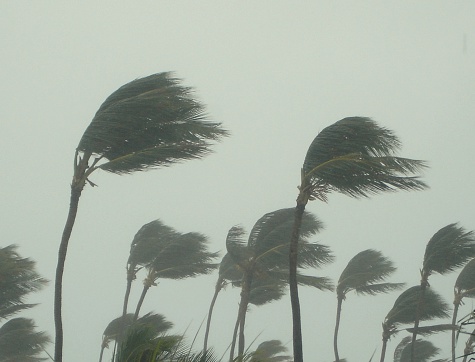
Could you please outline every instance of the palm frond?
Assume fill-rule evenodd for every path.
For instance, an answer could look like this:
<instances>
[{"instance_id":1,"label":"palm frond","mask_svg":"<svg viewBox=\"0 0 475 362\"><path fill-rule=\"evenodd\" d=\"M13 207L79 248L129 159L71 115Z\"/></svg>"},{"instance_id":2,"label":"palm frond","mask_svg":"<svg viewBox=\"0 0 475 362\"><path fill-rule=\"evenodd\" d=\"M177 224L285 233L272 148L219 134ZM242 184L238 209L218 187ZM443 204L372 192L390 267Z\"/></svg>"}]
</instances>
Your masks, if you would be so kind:
<instances>
[{"instance_id":1,"label":"palm frond","mask_svg":"<svg viewBox=\"0 0 475 362\"><path fill-rule=\"evenodd\" d=\"M442 228L434 234L427 244L424 257L423 270L427 274L438 273L442 275L453 271L464 264L469 260L475 257L475 235L473 231L468 232L457 224L453 223Z\"/></svg>"},{"instance_id":2,"label":"palm frond","mask_svg":"<svg viewBox=\"0 0 475 362\"><path fill-rule=\"evenodd\" d=\"M259 344L255 351L250 354L250 358L249 362L288 362L293 359L289 356L282 354L287 352L287 348L283 345L281 341L277 340L268 340L270 341L265 341Z\"/></svg>"},{"instance_id":3,"label":"palm frond","mask_svg":"<svg viewBox=\"0 0 475 362\"><path fill-rule=\"evenodd\" d=\"M404 284L398 283L381 283L396 270L391 261L387 258L383 256L381 252L371 249L367 249L357 254L350 260L340 276L337 286L337 295L342 296L353 290L359 294L367 294L374 295L381 292L385 293L400 288Z\"/></svg>"},{"instance_id":4,"label":"palm frond","mask_svg":"<svg viewBox=\"0 0 475 362\"><path fill-rule=\"evenodd\" d=\"M459 293L464 297L475 298L475 259L473 259L467 263L461 271L455 282L455 290Z\"/></svg>"},{"instance_id":5,"label":"palm frond","mask_svg":"<svg viewBox=\"0 0 475 362\"><path fill-rule=\"evenodd\" d=\"M152 167L167 166L179 161L202 157L209 152L209 141L215 141L227 136L228 132L222 129L219 123L208 121L204 105L193 98L193 89L179 85L181 81L168 72L164 72L137 79L126 84L110 95L100 107L81 139L77 149L85 153L94 154L109 161L98 166L100 168L110 172L119 174L145 170Z\"/></svg>"},{"instance_id":6,"label":"palm frond","mask_svg":"<svg viewBox=\"0 0 475 362\"><path fill-rule=\"evenodd\" d=\"M414 355L414 361L423 362L427 362L433 357L437 355L440 351L440 349L434 346L431 342L417 339L415 344ZM399 344L396 348L394 355L394 362L411 362L411 337L405 337Z\"/></svg>"},{"instance_id":7,"label":"palm frond","mask_svg":"<svg viewBox=\"0 0 475 362\"><path fill-rule=\"evenodd\" d=\"M366 197L380 192L400 190L422 190L428 186L415 175L427 166L423 161L397 157L393 154L400 148L400 141L391 131L377 125L373 120L363 117L349 117L341 120L323 129L315 138L309 148L304 162L303 169L304 174L312 186L312 196L324 200L329 192L336 191L354 197Z\"/></svg>"},{"instance_id":8,"label":"palm frond","mask_svg":"<svg viewBox=\"0 0 475 362\"><path fill-rule=\"evenodd\" d=\"M396 326L399 324L404 324L413 323L416 317L417 308L421 295L421 286L417 285L410 288L403 292L396 300L393 307L388 313L385 319L384 324L388 326ZM449 305L443 300L441 296L429 288L427 288L424 293L424 297L422 301L422 307L420 311L419 318L422 321L437 318L447 318L449 315Z\"/></svg>"},{"instance_id":9,"label":"palm frond","mask_svg":"<svg viewBox=\"0 0 475 362\"><path fill-rule=\"evenodd\" d=\"M460 327L459 326L450 324L439 324L437 325L426 326L418 327L417 330L417 334L419 335L426 336L431 335L435 333L456 330ZM406 328L406 329L409 333L413 333L414 329L415 328Z\"/></svg>"},{"instance_id":10,"label":"palm frond","mask_svg":"<svg viewBox=\"0 0 475 362\"><path fill-rule=\"evenodd\" d=\"M247 247L246 243L244 239L245 231L242 226L236 225L231 228L228 232L226 239L226 246L227 252L229 256L232 260L234 264L238 265L240 268L245 269L249 260L251 256L250 251Z\"/></svg>"},{"instance_id":11,"label":"palm frond","mask_svg":"<svg viewBox=\"0 0 475 362\"><path fill-rule=\"evenodd\" d=\"M231 282L241 281L243 276L243 270L239 265L235 263L233 257L227 252L222 259L219 268L219 278L222 278L223 280L227 280Z\"/></svg>"}]
</instances>

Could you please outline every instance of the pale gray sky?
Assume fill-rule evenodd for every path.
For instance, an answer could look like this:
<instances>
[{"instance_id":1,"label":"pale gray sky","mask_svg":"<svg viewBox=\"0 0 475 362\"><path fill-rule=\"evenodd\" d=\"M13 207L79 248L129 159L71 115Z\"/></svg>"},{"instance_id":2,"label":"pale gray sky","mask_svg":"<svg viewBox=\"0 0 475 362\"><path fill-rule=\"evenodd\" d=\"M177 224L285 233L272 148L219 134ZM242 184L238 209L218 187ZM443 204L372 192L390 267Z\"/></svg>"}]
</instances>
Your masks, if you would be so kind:
<instances>
[{"instance_id":1,"label":"pale gray sky","mask_svg":"<svg viewBox=\"0 0 475 362\"><path fill-rule=\"evenodd\" d=\"M250 230L256 220L266 212L294 206L301 165L308 147L318 131L346 116L368 116L396 132L404 144L400 155L430 161L425 179L431 187L430 191L376 196L370 200L356 200L333 194L328 204L312 202L307 209L316 213L327 227L317 238L333 250L337 262L317 273L337 279L349 259L363 249L374 248L389 256L399 269L393 280L417 285L426 241L440 228L455 221L468 229L475 229L475 196L473 190L475 142L475 2L417 1L382 2L370 1L284 1L110 2L5 1L0 3L0 92L3 102L0 112L1 217L2 245L18 244L20 254L36 259L39 271L53 282L57 250L68 207L74 150L98 107L111 92L132 79L163 71L175 71L187 86L193 86L213 117L233 133L209 157L165 169L121 177L103 172L92 175L98 188L85 187L66 263L63 313L65 333L64 359L69 362L98 360L102 332L110 320L120 315L125 283L125 265L132 237L143 224L158 218L182 232L195 231L209 235L212 250L224 252L226 232L237 223ZM193 337L206 315L217 275L178 282L163 281L149 293L142 310L160 312L176 325L173 331ZM340 338L340 356L355 362L368 360L375 349L380 356L381 322L399 293L367 298L349 295L344 305ZM301 289L305 361L333 361L332 340L336 302L335 294ZM247 322L247 341L274 339L291 341L290 301L286 298L269 306L251 309ZM221 354L231 340L239 292L229 289L218 298L210 343ZM29 312L40 328L53 335L53 283L31 299L42 304ZM431 279L431 285L451 302L454 275ZM432 339L447 353L449 335ZM390 342L387 361L401 337L402 333ZM132 306L139 297L140 280L135 286ZM195 347L201 346L202 330Z\"/></svg>"}]
</instances>

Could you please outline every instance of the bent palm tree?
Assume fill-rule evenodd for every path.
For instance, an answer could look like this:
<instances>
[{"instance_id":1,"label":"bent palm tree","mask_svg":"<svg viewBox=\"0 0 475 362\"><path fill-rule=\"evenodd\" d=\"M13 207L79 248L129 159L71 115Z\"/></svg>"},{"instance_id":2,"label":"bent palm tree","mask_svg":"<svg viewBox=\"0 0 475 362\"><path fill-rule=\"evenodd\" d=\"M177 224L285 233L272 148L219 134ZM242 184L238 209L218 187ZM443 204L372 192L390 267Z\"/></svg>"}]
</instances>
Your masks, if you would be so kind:
<instances>
[{"instance_id":1,"label":"bent palm tree","mask_svg":"<svg viewBox=\"0 0 475 362\"><path fill-rule=\"evenodd\" d=\"M337 310L334 337L334 344L335 362L340 361L338 350L338 335L341 313L342 304L349 292L354 291L360 295L375 295L379 293L385 293L402 288L405 283L388 283L383 281L393 273L396 269L388 258L384 257L381 252L369 249L359 253L350 260L340 276L336 289L337 297Z\"/></svg>"},{"instance_id":2,"label":"bent palm tree","mask_svg":"<svg viewBox=\"0 0 475 362\"><path fill-rule=\"evenodd\" d=\"M239 343L238 354L242 355L244 351L244 334L245 318L250 296L255 282L275 286L283 283L287 284L289 279L288 260L289 242L293 227L294 209L288 208L268 213L261 217L255 224L249 235L247 245L240 237L227 237L226 244L228 253L243 272L243 276L241 284L241 299L239 305L238 319L239 323ZM307 212L302 215L301 231L299 236L301 247L299 253L297 266L300 268L319 267L334 260L328 247L315 243L311 243L307 240L322 228L321 222L313 215ZM332 290L332 285L328 279L309 276L297 276L298 282L325 290ZM235 229L231 229L230 234L242 235L241 230L237 233ZM233 343L231 347L231 360L234 356Z\"/></svg>"},{"instance_id":3,"label":"bent palm tree","mask_svg":"<svg viewBox=\"0 0 475 362\"><path fill-rule=\"evenodd\" d=\"M414 176L426 166L423 161L401 158L394 155L400 147L400 142L393 132L379 126L369 118L359 117L350 117L341 120L323 129L315 138L309 148L301 172L301 182L295 210L295 221L292 234L289 256L290 274L289 278L293 321L293 333L294 355L295 362L303 362L300 308L296 276L298 243L302 215L309 200L319 199L326 202L329 193L335 191L353 197L365 197L382 192L401 190L421 190L427 188L426 184Z\"/></svg>"},{"instance_id":4,"label":"bent palm tree","mask_svg":"<svg viewBox=\"0 0 475 362\"><path fill-rule=\"evenodd\" d=\"M423 302L422 307L419 311L419 316L420 320L428 320L438 318L443 318L448 317L449 305L445 303L440 295L428 288L422 295L421 286L417 285L410 288L403 292L396 300L393 307L387 314L383 323L382 342L383 340L380 362L384 362L387 343L392 336L399 332L400 325L413 323L416 317L420 299L422 298Z\"/></svg>"},{"instance_id":5,"label":"bent palm tree","mask_svg":"<svg viewBox=\"0 0 475 362\"><path fill-rule=\"evenodd\" d=\"M430 275L435 274L445 275L464 265L469 260L475 257L475 235L473 231L468 232L463 228L454 223L446 226L442 228L433 235L427 244L424 256L423 265L421 272L421 301L419 302L418 311L422 306L424 293L429 285L428 279ZM414 350L415 342L417 336L419 323L418 313L416 313L416 318L414 322L414 327L412 339L412 345L411 349Z\"/></svg>"},{"instance_id":6,"label":"bent palm tree","mask_svg":"<svg viewBox=\"0 0 475 362\"><path fill-rule=\"evenodd\" d=\"M432 361L432 357L436 356L440 351L440 349L434 346L431 342L418 339L416 343L414 348L416 361L421 362L425 362ZM411 356L411 352L412 346L411 337L405 337L398 345L395 350L394 355L394 362L410 362Z\"/></svg>"},{"instance_id":7,"label":"bent palm tree","mask_svg":"<svg viewBox=\"0 0 475 362\"><path fill-rule=\"evenodd\" d=\"M152 240L155 244L155 253L151 255L154 257L145 267L148 273L143 282L144 286L135 311L134 319L137 319L144 299L150 287L155 286L158 278L174 279L176 280L210 273L219 266L211 261L217 257L217 253L212 253L207 251L207 237L201 234L193 232L182 234L164 225L160 220L156 220L149 223L155 231L155 236ZM149 243L150 239L141 239L143 243ZM140 242L135 245L135 248L139 248Z\"/></svg>"},{"instance_id":8,"label":"bent palm tree","mask_svg":"<svg viewBox=\"0 0 475 362\"><path fill-rule=\"evenodd\" d=\"M475 298L475 259L473 259L467 263L460 273L455 283L454 290L454 302L453 300L454 307L452 321L452 325L455 325L457 322L457 316L459 308L462 303L463 298ZM452 362L456 361L455 360L456 334L455 328L452 332Z\"/></svg>"},{"instance_id":9,"label":"bent palm tree","mask_svg":"<svg viewBox=\"0 0 475 362\"><path fill-rule=\"evenodd\" d=\"M99 169L120 175L160 167L168 166L180 161L204 157L209 151L210 141L218 140L228 134L219 124L207 121L204 106L192 97L192 89L180 85L180 81L170 73L166 72L135 80L123 86L109 96L101 106L83 135L76 150L74 161L74 171L71 186L70 208L60 243L56 273L54 306L56 336L55 337L55 362L62 362L63 332L61 311L62 295L62 280L68 244L76 216L80 197L86 182L94 186L89 178L93 172Z\"/></svg>"},{"instance_id":10,"label":"bent palm tree","mask_svg":"<svg viewBox=\"0 0 475 362\"><path fill-rule=\"evenodd\" d=\"M280 340L268 340L270 341L265 341L258 345L257 349L251 353L251 357L249 362L292 362L292 357L285 355L281 354L287 352L287 348L284 346Z\"/></svg>"}]
</instances>

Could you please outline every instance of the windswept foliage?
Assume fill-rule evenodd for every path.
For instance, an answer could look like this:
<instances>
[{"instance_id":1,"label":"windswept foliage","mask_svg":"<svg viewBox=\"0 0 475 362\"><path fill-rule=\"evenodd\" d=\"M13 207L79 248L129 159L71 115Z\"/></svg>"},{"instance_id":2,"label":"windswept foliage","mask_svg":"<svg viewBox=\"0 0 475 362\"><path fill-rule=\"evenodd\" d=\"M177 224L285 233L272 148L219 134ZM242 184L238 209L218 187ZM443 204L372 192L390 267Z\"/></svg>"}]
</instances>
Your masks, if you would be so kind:
<instances>
[{"instance_id":1,"label":"windswept foliage","mask_svg":"<svg viewBox=\"0 0 475 362\"><path fill-rule=\"evenodd\" d=\"M422 161L403 158L395 156L401 145L399 139L389 130L379 126L373 120L363 117L349 117L341 120L323 129L315 138L308 149L301 172L301 180L295 213L295 220L292 234L289 258L290 270L290 288L292 308L294 356L295 362L303 362L303 354L300 311L296 273L297 267L297 252L299 247L298 240L300 232L301 217L309 200L317 200L328 201L328 194L335 191L352 197L365 197L382 192L401 190L423 190L428 186L418 178L418 173L427 165Z\"/></svg>"},{"instance_id":2,"label":"windswept foliage","mask_svg":"<svg viewBox=\"0 0 475 362\"><path fill-rule=\"evenodd\" d=\"M62 311L62 280L68 245L78 209L79 200L86 182L94 186L89 177L95 170L100 169L120 175L172 165L177 162L202 157L208 153L212 142L218 141L229 134L219 123L208 121L204 105L193 97L193 89L180 85L181 81L168 72L164 72L137 79L126 84L110 95L100 107L82 137L76 149L74 161L74 171L71 187L70 208L59 247L55 283L55 361L62 362L63 338Z\"/></svg>"},{"instance_id":3,"label":"windswept foliage","mask_svg":"<svg viewBox=\"0 0 475 362\"><path fill-rule=\"evenodd\" d=\"M431 342L419 339L417 339L416 344L414 349L415 353L414 359L418 362L426 362L433 361L432 357L436 356L440 351L440 349L434 346ZM405 337L399 344L396 348L394 354L394 362L411 362L411 337Z\"/></svg>"}]
</instances>

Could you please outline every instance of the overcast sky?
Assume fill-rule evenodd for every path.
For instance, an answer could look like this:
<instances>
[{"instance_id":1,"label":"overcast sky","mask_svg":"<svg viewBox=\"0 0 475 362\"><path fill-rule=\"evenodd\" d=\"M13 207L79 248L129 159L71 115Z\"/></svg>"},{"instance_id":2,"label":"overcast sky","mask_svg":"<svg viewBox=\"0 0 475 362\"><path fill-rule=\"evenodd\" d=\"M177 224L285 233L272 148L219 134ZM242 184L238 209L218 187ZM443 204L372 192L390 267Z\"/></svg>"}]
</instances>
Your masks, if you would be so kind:
<instances>
[{"instance_id":1,"label":"overcast sky","mask_svg":"<svg viewBox=\"0 0 475 362\"><path fill-rule=\"evenodd\" d=\"M308 146L320 130L346 116L366 116L395 131L404 144L400 155L429 161L430 167L423 176L432 189L426 191L375 196L367 201L332 194L327 205L316 201L308 206L327 226L315 239L331 247L337 261L316 273L336 280L350 258L362 250L373 247L392 259L399 269L391 280L416 285L426 243L438 229L456 221L469 230L475 229L474 161L475 147L475 2L410 1L388 2L364 1L259 1L117 2L1 1L0 6L0 88L2 103L0 110L0 209L1 246L18 243L21 255L36 260L39 273L53 281L58 247L68 209L74 152L80 138L103 100L120 86L136 78L163 71L175 71L206 105L213 120L220 121L231 133L208 158L163 169L121 177L99 171L91 178L99 187L84 190L70 244L64 279L64 359L69 362L98 360L102 333L107 324L120 314L125 284L125 266L133 236L142 225L158 218L181 232L197 231L210 236L210 249L224 253L226 232L234 225L242 224L248 231L264 213L295 205L301 168ZM176 325L172 331L193 337L207 313L217 275L182 281L163 281L149 292L142 310L160 312ZM350 293L344 305L340 337L340 356L352 361L368 361L375 348L379 357L381 342L381 323L397 297L397 292L383 296L359 297ZM333 361L332 339L336 301L335 294L301 289L305 361ZM276 339L291 345L290 301L287 297L268 306L250 309L246 331L247 341ZM218 299L209 343L222 354L231 340L240 292L228 288ZM42 303L25 315L34 317L39 327L54 336L53 309L53 282L43 292L32 295L31 301ZM451 303L454 275L431 278L431 285ZM448 356L449 334L433 339ZM142 285L138 278L130 305L135 306ZM402 336L402 332L389 343L387 361ZM196 348L200 348L204 329L198 333ZM460 316L474 307L469 300Z\"/></svg>"}]
</instances>

